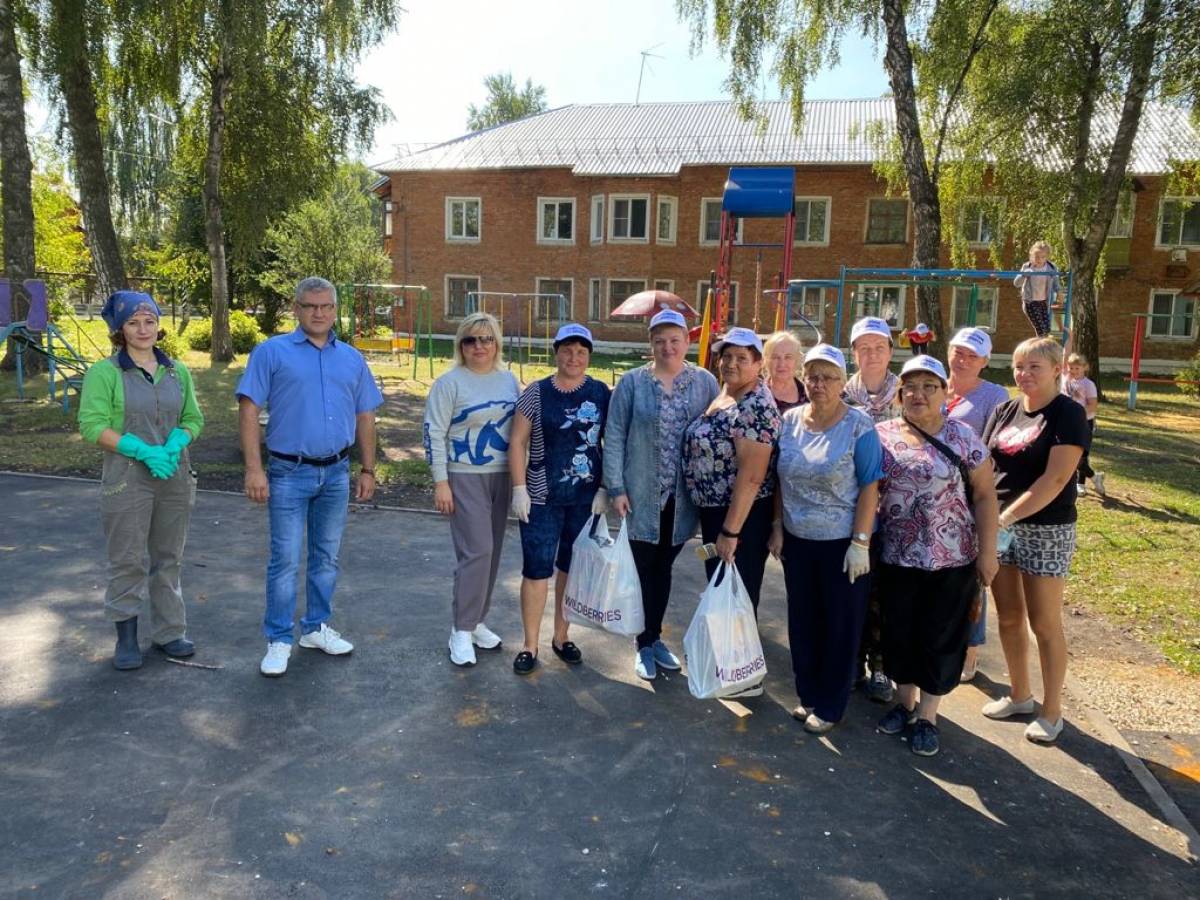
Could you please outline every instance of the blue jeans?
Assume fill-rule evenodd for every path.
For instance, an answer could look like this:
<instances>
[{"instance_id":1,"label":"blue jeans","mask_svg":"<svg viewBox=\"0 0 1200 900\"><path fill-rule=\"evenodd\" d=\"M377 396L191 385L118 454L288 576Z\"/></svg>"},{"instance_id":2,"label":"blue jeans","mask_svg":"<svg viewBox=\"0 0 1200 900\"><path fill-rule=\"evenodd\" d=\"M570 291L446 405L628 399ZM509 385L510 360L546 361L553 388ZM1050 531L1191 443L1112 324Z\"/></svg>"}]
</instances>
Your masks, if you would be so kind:
<instances>
[{"instance_id":1,"label":"blue jeans","mask_svg":"<svg viewBox=\"0 0 1200 900\"><path fill-rule=\"evenodd\" d=\"M294 617L297 599L297 581L302 543L307 524L306 610L301 622L302 633L316 632L332 613L332 601L337 579L337 558L348 510L349 490L349 463L346 459L330 466L320 467L270 458L267 469L270 491L268 503L271 539L266 588L267 601L263 629L268 642L293 643Z\"/></svg>"}]
</instances>

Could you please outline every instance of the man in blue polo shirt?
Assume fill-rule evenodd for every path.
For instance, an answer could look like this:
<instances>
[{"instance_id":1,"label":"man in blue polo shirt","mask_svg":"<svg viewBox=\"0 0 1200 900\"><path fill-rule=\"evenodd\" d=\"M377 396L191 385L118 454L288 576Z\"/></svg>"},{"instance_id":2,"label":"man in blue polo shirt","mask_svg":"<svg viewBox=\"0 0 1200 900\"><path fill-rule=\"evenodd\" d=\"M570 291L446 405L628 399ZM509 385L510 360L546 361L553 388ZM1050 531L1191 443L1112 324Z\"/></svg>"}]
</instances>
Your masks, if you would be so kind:
<instances>
[{"instance_id":1,"label":"man in blue polo shirt","mask_svg":"<svg viewBox=\"0 0 1200 900\"><path fill-rule=\"evenodd\" d=\"M349 495L349 450L357 442L363 470L355 485L355 500L368 501L375 491L375 410L384 400L361 353L335 336L336 297L333 285L323 278L303 279L296 287L294 310L299 326L293 333L274 336L254 349L237 388L241 444L246 468L245 491L251 501L268 504L271 540L266 589L267 600L263 629L269 645L259 670L271 678L285 674L292 648L301 544L308 524L306 611L301 623L300 646L339 656L352 652L353 646L328 625L337 575L337 558L347 514ZM266 442L269 457L265 470L259 442L259 412L266 405L269 409Z\"/></svg>"}]
</instances>

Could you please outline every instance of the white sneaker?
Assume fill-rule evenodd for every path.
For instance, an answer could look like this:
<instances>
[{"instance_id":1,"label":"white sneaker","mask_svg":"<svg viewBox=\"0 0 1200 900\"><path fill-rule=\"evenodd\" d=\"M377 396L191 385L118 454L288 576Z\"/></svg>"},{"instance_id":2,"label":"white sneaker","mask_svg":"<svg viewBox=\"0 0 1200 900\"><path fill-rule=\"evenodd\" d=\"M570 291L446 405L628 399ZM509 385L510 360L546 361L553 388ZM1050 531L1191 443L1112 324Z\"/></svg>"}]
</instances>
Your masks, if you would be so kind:
<instances>
[{"instance_id":1,"label":"white sneaker","mask_svg":"<svg viewBox=\"0 0 1200 900\"><path fill-rule=\"evenodd\" d=\"M500 648L502 642L500 637L493 632L483 623L479 623L472 632L470 632L472 642L476 647L486 650L495 650Z\"/></svg>"},{"instance_id":2,"label":"white sneaker","mask_svg":"<svg viewBox=\"0 0 1200 900\"><path fill-rule=\"evenodd\" d=\"M1026 738L1032 742L1046 744L1053 743L1060 735L1064 726L1064 720L1060 717L1055 723L1043 718L1038 718L1027 726L1024 733Z\"/></svg>"},{"instance_id":3,"label":"white sneaker","mask_svg":"<svg viewBox=\"0 0 1200 900\"><path fill-rule=\"evenodd\" d=\"M281 642L269 642L266 653L260 664L260 671L262 675L269 677L279 677L286 672L292 648L291 643Z\"/></svg>"},{"instance_id":4,"label":"white sneaker","mask_svg":"<svg viewBox=\"0 0 1200 900\"><path fill-rule=\"evenodd\" d=\"M1104 481L1104 472L1095 472L1092 480L1095 492L1101 497L1107 497L1106 487Z\"/></svg>"},{"instance_id":5,"label":"white sneaker","mask_svg":"<svg viewBox=\"0 0 1200 900\"><path fill-rule=\"evenodd\" d=\"M472 666L476 664L476 658L474 646L472 640L473 633L465 630L452 630L449 641L450 661L458 666Z\"/></svg>"},{"instance_id":6,"label":"white sneaker","mask_svg":"<svg viewBox=\"0 0 1200 900\"><path fill-rule=\"evenodd\" d=\"M330 655L342 655L349 654L353 649L353 645L341 637L337 631L322 623L319 630L302 635L299 642L300 647L312 649L318 649Z\"/></svg>"},{"instance_id":7,"label":"white sneaker","mask_svg":"<svg viewBox=\"0 0 1200 900\"><path fill-rule=\"evenodd\" d=\"M994 719L1005 719L1015 715L1025 715L1032 714L1035 710L1035 702L1032 696L1020 702L1015 702L1010 695L991 701L983 706L981 710L984 716Z\"/></svg>"},{"instance_id":8,"label":"white sneaker","mask_svg":"<svg viewBox=\"0 0 1200 900\"><path fill-rule=\"evenodd\" d=\"M813 734L822 734L831 730L837 723L825 720L821 718L814 713L810 713L804 722L804 727L805 731Z\"/></svg>"}]
</instances>

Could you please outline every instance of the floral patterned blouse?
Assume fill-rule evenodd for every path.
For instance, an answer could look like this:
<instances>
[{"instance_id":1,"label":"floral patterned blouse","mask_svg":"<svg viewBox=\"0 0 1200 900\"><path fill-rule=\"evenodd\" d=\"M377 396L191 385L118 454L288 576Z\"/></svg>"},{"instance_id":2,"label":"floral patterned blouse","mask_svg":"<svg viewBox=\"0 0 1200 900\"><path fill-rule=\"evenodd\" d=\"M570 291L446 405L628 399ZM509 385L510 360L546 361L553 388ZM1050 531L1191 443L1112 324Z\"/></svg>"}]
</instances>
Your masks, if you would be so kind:
<instances>
[{"instance_id":1,"label":"floral patterned blouse","mask_svg":"<svg viewBox=\"0 0 1200 900\"><path fill-rule=\"evenodd\" d=\"M777 447L781 428L781 417L774 398L765 384L760 382L732 405L694 419L687 428L684 441L685 481L692 500L699 507L726 507L731 503L737 471L736 441L744 439ZM770 474L761 484L755 499L771 496L774 490L774 475ZM774 473L773 457L768 471Z\"/></svg>"},{"instance_id":2,"label":"floral patterned blouse","mask_svg":"<svg viewBox=\"0 0 1200 900\"><path fill-rule=\"evenodd\" d=\"M679 460L677 436L683 434L690 420L688 387L695 375L695 368L688 363L673 379L671 393L667 393L663 390L661 382L654 378L655 391L659 394L659 448L657 469L659 486L660 510L665 507L670 496L675 490Z\"/></svg>"},{"instance_id":3,"label":"floral patterned blouse","mask_svg":"<svg viewBox=\"0 0 1200 900\"><path fill-rule=\"evenodd\" d=\"M973 562L978 554L976 525L965 495L971 485L964 485L958 469L936 447L924 440L915 445L902 430L903 420L890 420L876 426L883 451L883 479L880 485L879 517L883 541L882 560L890 564L930 571L963 566ZM946 419L942 429L935 436L961 457L972 471L989 458L988 450L969 425L954 419Z\"/></svg>"}]
</instances>

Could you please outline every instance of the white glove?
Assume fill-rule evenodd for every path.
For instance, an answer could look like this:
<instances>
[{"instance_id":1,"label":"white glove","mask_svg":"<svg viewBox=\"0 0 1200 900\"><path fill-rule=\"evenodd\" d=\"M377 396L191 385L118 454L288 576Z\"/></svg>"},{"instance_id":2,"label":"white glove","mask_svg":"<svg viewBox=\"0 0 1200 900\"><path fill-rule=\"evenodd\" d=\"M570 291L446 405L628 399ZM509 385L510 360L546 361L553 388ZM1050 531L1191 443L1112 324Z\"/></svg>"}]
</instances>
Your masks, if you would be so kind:
<instances>
[{"instance_id":1,"label":"white glove","mask_svg":"<svg viewBox=\"0 0 1200 900\"><path fill-rule=\"evenodd\" d=\"M513 487L512 492L511 509L515 517L521 522L526 523L529 521L529 515L531 507L531 501L526 485L518 485Z\"/></svg>"},{"instance_id":2,"label":"white glove","mask_svg":"<svg viewBox=\"0 0 1200 900\"><path fill-rule=\"evenodd\" d=\"M847 574L852 585L858 577L866 575L870 570L869 548L851 541L844 558L843 572Z\"/></svg>"},{"instance_id":3,"label":"white glove","mask_svg":"<svg viewBox=\"0 0 1200 900\"><path fill-rule=\"evenodd\" d=\"M609 507L609 500L607 491L602 487L597 490L591 505L591 515L606 515Z\"/></svg>"}]
</instances>

